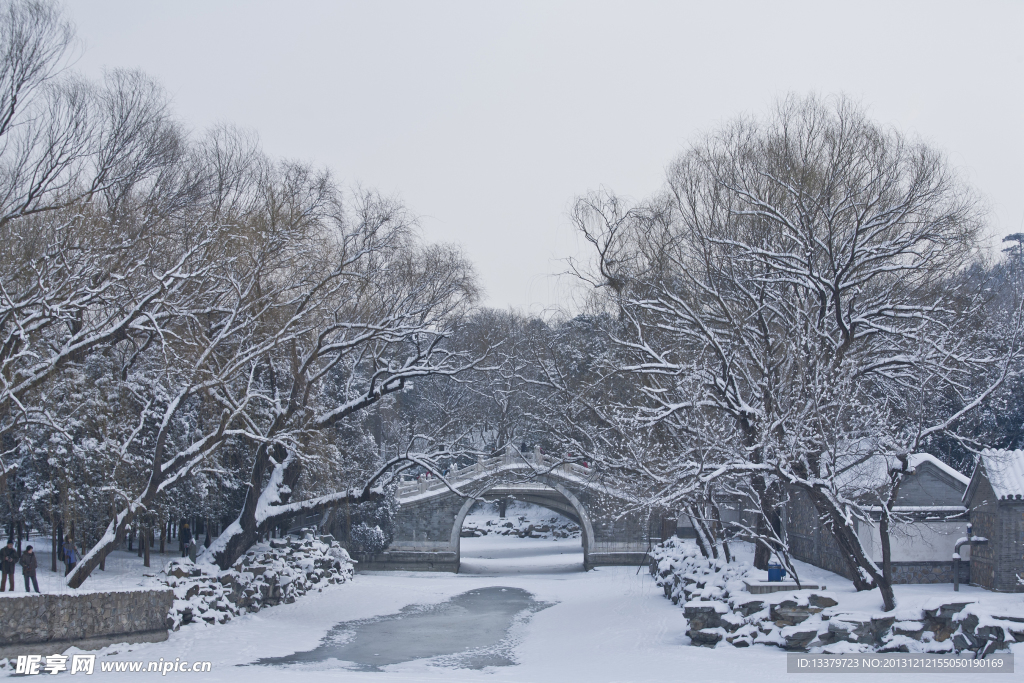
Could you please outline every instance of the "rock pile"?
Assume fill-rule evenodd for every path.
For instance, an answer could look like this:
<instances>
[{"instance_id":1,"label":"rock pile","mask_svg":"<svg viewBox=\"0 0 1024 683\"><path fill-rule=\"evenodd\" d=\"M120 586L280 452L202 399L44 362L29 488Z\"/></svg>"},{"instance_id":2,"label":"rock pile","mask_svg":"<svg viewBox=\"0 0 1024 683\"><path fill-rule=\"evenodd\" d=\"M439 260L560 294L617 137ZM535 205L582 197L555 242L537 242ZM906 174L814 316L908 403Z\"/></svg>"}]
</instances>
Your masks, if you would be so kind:
<instances>
[{"instance_id":1,"label":"rock pile","mask_svg":"<svg viewBox=\"0 0 1024 683\"><path fill-rule=\"evenodd\" d=\"M321 590L324 586L350 581L353 575L353 562L346 551L331 536L325 535L315 538L308 531L302 540L290 536L259 545L249 551L228 570L219 570L216 566L192 562L187 559L169 561L160 580L174 590L175 599L167 620L167 627L174 630L193 622L223 623L238 615L283 603L289 603L313 589Z\"/></svg>"},{"instance_id":2,"label":"rock pile","mask_svg":"<svg viewBox=\"0 0 1024 683\"><path fill-rule=\"evenodd\" d=\"M531 521L525 516L520 516L515 518L478 520L467 519L461 532L461 537L478 537L488 535L517 536L521 538L580 538L580 527L571 521L555 517L539 521Z\"/></svg>"},{"instance_id":3,"label":"rock pile","mask_svg":"<svg viewBox=\"0 0 1024 683\"><path fill-rule=\"evenodd\" d=\"M888 613L873 614L844 611L832 594L807 591L797 591L755 596L746 591L743 579L751 569L749 563L727 563L703 558L693 545L671 538L652 552L651 572L668 597L676 604L682 603L689 628L687 632L693 645L715 647L722 643L742 648L757 643L777 646L787 650L834 653L879 652L924 652L937 653L971 651L979 656L1005 648L1012 642L1024 642L1024 616L997 616L987 613L976 603L947 603L924 609L914 616L900 611L899 618Z\"/></svg>"},{"instance_id":4,"label":"rock pile","mask_svg":"<svg viewBox=\"0 0 1024 683\"><path fill-rule=\"evenodd\" d=\"M955 650L973 650L982 655L994 651L1004 649L1012 642L1024 642L1024 615L993 615L982 609L976 604L968 604L961 610L950 609L950 605L943 605L937 609L924 610L923 624L925 629L939 628L940 632L951 632L951 639ZM953 604L954 609L960 604Z\"/></svg>"}]
</instances>

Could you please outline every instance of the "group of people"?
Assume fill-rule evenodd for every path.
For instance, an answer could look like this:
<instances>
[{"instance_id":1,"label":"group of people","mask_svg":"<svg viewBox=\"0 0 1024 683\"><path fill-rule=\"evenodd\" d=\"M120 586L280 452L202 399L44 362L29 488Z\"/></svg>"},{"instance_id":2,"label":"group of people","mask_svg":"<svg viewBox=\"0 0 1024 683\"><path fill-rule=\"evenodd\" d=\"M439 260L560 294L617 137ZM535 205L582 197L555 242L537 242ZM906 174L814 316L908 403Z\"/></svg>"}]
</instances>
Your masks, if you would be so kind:
<instances>
[{"instance_id":1,"label":"group of people","mask_svg":"<svg viewBox=\"0 0 1024 683\"><path fill-rule=\"evenodd\" d=\"M6 547L0 550L0 592L5 591L9 581L10 592L15 591L14 576L16 567L21 564L26 593L30 591L30 582L36 593L40 592L36 576L37 566L37 559L32 546L28 545L25 551L20 556L15 548L12 540L8 540Z\"/></svg>"},{"instance_id":2,"label":"group of people","mask_svg":"<svg viewBox=\"0 0 1024 683\"><path fill-rule=\"evenodd\" d=\"M0 592L6 591L9 584L11 593L15 590L15 573L19 563L22 569L26 592L30 592L30 585L35 592L40 593L37 578L37 558L32 545L28 545L23 553L19 554L12 540L8 540L5 547L0 550ZM80 559L80 555L71 537L67 535L60 548L65 566L65 577L72 571ZM179 538L182 556L196 560L196 543L189 524L185 523Z\"/></svg>"},{"instance_id":3,"label":"group of people","mask_svg":"<svg viewBox=\"0 0 1024 683\"><path fill-rule=\"evenodd\" d=\"M38 560L32 545L28 545L23 553L19 553L15 547L13 540L9 539L4 548L0 549L0 592L7 591L7 585L12 593L15 589L15 582L14 577L17 567L21 566L26 592L34 591L40 593L37 577ZM79 554L70 536L62 542L61 549L65 566L65 577L71 572L79 560Z\"/></svg>"}]
</instances>

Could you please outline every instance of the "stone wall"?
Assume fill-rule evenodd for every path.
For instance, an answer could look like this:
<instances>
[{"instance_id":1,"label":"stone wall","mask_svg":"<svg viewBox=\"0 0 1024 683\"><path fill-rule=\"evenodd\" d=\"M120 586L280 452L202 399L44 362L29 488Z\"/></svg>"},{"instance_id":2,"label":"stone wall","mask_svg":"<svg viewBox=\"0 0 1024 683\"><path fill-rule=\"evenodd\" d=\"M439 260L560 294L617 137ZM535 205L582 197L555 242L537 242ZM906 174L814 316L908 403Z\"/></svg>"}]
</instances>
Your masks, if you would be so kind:
<instances>
[{"instance_id":1,"label":"stone wall","mask_svg":"<svg viewBox=\"0 0 1024 683\"><path fill-rule=\"evenodd\" d=\"M852 573L832 535L822 528L816 508L808 495L800 490L793 489L789 491L790 498L786 510L785 528L791 556L796 559L833 572L852 580Z\"/></svg>"},{"instance_id":2,"label":"stone wall","mask_svg":"<svg viewBox=\"0 0 1024 683\"><path fill-rule=\"evenodd\" d=\"M948 561L892 562L893 584L919 584L942 583L953 583L953 560ZM972 564L968 561L961 561L959 582L966 585L970 583L971 577L970 568Z\"/></svg>"},{"instance_id":3,"label":"stone wall","mask_svg":"<svg viewBox=\"0 0 1024 683\"><path fill-rule=\"evenodd\" d=\"M62 594L38 594L13 597L0 597L0 651L19 650L19 654L31 654L24 646L45 644L66 645L97 639L109 639L109 643L127 640L129 636L146 634L148 639L166 639L168 614L174 601L173 591L169 590L141 590Z\"/></svg>"},{"instance_id":4,"label":"stone wall","mask_svg":"<svg viewBox=\"0 0 1024 683\"><path fill-rule=\"evenodd\" d=\"M460 566L458 545L452 547L452 535L454 522L465 502L462 498L453 495L447 496L440 495L421 500L401 503L395 519L394 538L390 546L379 554L353 553L357 571L370 571L385 570L457 572ZM343 520L339 520L336 532L343 532Z\"/></svg>"},{"instance_id":5,"label":"stone wall","mask_svg":"<svg viewBox=\"0 0 1024 683\"><path fill-rule=\"evenodd\" d=\"M999 592L1024 592L1024 585L1017 578L1024 576L1024 500L999 500L990 532L983 523L975 524L975 534L989 538L988 544L977 546L979 553L983 549L990 553L991 561L991 584L983 584ZM976 516L972 510L972 522Z\"/></svg>"},{"instance_id":6,"label":"stone wall","mask_svg":"<svg viewBox=\"0 0 1024 683\"><path fill-rule=\"evenodd\" d=\"M819 521L818 514L809 497L801 491L793 490L790 494L790 501L787 507L786 531L791 557L830 571L852 580L852 574L836 542ZM953 583L953 563L951 559L935 561L893 561L893 584L904 584ZM966 584L972 582L971 561L962 561L960 569L960 581ZM976 526L975 533L981 535ZM950 542L950 555L953 550Z\"/></svg>"},{"instance_id":7,"label":"stone wall","mask_svg":"<svg viewBox=\"0 0 1024 683\"><path fill-rule=\"evenodd\" d=\"M982 476L972 497L972 505L969 514L973 527L973 535L988 538L988 543L972 547L972 569L971 582L989 589L1002 592L1024 592L1024 586L1018 580L1018 576L1024 575L1024 500L997 500L988 480Z\"/></svg>"}]
</instances>

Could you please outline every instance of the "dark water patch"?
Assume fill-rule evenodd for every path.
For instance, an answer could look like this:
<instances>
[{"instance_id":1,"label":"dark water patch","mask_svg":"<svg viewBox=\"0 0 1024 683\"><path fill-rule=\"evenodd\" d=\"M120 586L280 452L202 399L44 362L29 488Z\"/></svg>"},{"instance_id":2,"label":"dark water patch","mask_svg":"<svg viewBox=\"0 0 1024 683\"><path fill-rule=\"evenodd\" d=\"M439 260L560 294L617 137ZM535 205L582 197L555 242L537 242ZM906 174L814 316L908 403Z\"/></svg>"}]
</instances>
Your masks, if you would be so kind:
<instances>
[{"instance_id":1,"label":"dark water patch","mask_svg":"<svg viewBox=\"0 0 1024 683\"><path fill-rule=\"evenodd\" d=\"M351 664L351 668L366 671L378 671L388 665L422 659L436 659L439 665L475 669L516 664L511 654L514 641L511 631L516 624L523 623L534 613L553 605L537 601L531 593L519 588L494 586L468 591L436 605L409 605L396 614L363 620L340 623L331 629L317 648L282 657L260 659L254 664L263 665L317 664L331 660Z\"/></svg>"}]
</instances>

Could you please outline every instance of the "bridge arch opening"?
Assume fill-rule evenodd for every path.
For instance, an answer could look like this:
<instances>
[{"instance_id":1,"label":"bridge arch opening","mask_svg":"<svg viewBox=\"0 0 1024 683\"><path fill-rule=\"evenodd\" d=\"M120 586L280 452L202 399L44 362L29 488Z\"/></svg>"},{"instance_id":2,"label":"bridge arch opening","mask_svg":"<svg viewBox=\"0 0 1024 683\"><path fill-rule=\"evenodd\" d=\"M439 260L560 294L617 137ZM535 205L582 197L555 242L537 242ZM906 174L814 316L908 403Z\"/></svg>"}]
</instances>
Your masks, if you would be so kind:
<instances>
[{"instance_id":1,"label":"bridge arch opening","mask_svg":"<svg viewBox=\"0 0 1024 683\"><path fill-rule=\"evenodd\" d=\"M585 508L574 494L557 481L551 480L539 479L534 481L530 491L520 491L515 485L496 483L481 491L476 492L476 496L465 500L454 519L450 538L449 547L454 549L456 566L461 567L462 547L462 531L464 523L474 505L481 499L504 496L541 506L566 517L577 523L580 529L583 554L583 570L591 569L590 554L594 538L593 526ZM537 488L535 484L543 484L545 488Z\"/></svg>"}]
</instances>

